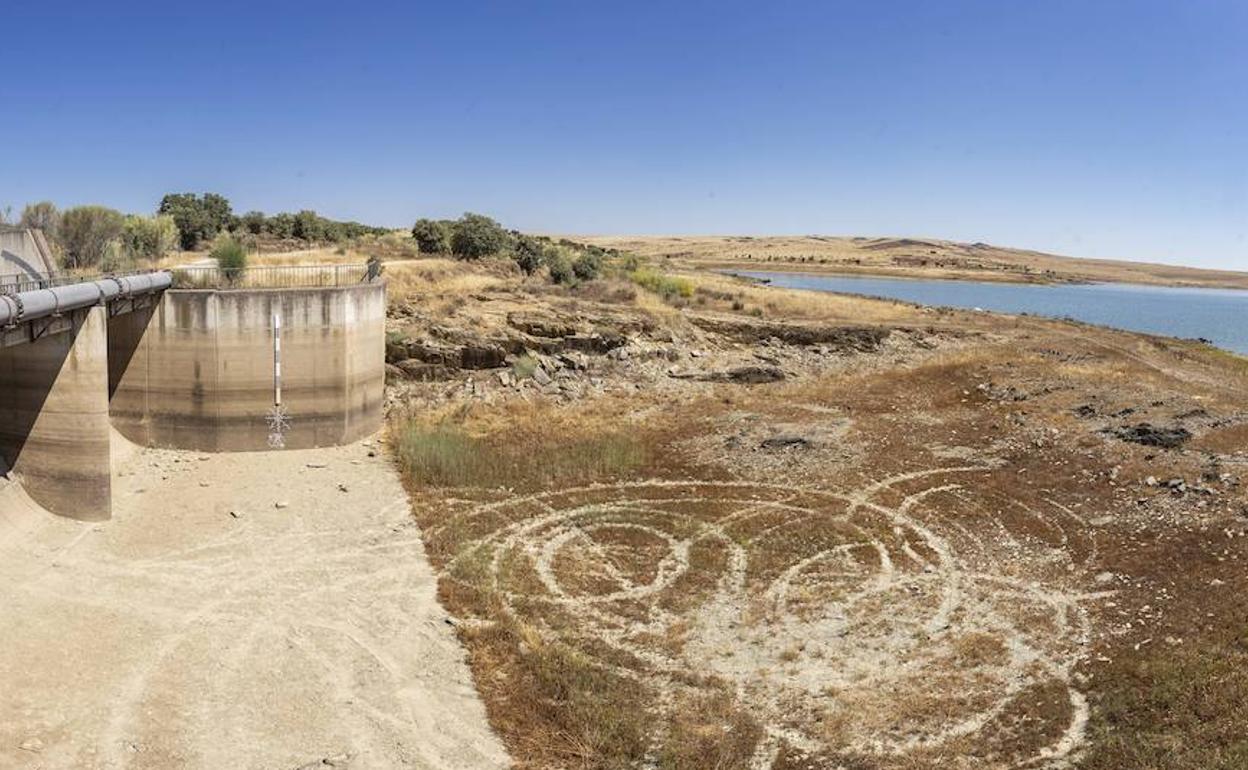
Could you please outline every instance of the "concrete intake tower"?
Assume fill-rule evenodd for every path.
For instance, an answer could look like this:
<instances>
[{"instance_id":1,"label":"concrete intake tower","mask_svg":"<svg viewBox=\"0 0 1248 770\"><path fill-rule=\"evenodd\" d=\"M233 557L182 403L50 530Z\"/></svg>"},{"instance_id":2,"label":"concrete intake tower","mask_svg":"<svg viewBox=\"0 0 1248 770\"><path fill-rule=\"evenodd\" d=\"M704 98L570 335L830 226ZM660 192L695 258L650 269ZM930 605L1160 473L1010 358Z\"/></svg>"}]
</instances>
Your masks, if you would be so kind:
<instances>
[{"instance_id":1,"label":"concrete intake tower","mask_svg":"<svg viewBox=\"0 0 1248 770\"><path fill-rule=\"evenodd\" d=\"M345 265L324 267L252 268L227 273L216 268L185 268L60 285L46 280L0 296L0 471L13 474L31 498L53 513L81 520L107 519L111 513L111 435L114 430L138 445L212 452L305 448L345 444L375 433L381 427L384 380L385 285L370 265Z\"/></svg>"}]
</instances>

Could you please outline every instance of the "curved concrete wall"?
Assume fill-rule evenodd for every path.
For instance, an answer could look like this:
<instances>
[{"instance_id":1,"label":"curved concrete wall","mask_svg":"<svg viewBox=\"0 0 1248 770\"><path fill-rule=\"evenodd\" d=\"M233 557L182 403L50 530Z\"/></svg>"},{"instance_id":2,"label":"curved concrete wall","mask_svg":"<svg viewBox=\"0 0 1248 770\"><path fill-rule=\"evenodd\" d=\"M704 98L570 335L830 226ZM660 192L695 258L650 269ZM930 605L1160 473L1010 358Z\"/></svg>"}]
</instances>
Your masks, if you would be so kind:
<instances>
[{"instance_id":1,"label":"curved concrete wall","mask_svg":"<svg viewBox=\"0 0 1248 770\"><path fill-rule=\"evenodd\" d=\"M10 466L31 498L50 511L81 520L101 520L109 518L111 489L106 348L107 313L103 306L72 311L61 320L66 329L46 334L27 344L0 348L0 465Z\"/></svg>"},{"instance_id":2,"label":"curved concrete wall","mask_svg":"<svg viewBox=\"0 0 1248 770\"><path fill-rule=\"evenodd\" d=\"M169 290L155 308L110 318L108 335L110 411L113 425L130 440L143 445L210 451L266 450L270 431L266 417L273 405L273 315L280 314L282 325L282 400L291 420L285 439L288 449L344 444L371 434L381 428L384 379L385 284L379 283L337 288L250 290Z\"/></svg>"}]
</instances>

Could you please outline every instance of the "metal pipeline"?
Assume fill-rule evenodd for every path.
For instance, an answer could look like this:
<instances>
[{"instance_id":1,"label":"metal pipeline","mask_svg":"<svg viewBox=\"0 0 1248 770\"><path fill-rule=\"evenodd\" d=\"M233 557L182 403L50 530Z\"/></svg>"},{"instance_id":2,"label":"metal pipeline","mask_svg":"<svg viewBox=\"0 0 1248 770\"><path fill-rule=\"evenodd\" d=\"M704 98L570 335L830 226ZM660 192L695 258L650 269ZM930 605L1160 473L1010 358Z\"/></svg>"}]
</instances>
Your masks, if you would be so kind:
<instances>
[{"instance_id":1,"label":"metal pipeline","mask_svg":"<svg viewBox=\"0 0 1248 770\"><path fill-rule=\"evenodd\" d=\"M21 322L39 319L60 313L104 303L116 299L145 295L169 288L172 284L172 275L168 270L120 277L112 277L81 283L22 292L11 295L0 295L0 327L14 325Z\"/></svg>"}]
</instances>

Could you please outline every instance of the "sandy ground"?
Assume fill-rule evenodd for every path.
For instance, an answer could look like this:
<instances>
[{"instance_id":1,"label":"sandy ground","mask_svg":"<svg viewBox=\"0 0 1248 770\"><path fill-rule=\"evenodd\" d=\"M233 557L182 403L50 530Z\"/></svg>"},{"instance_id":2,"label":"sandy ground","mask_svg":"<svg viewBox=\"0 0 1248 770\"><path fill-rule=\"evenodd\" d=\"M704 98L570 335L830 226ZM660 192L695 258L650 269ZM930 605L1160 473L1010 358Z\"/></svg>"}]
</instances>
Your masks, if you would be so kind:
<instances>
[{"instance_id":1,"label":"sandy ground","mask_svg":"<svg viewBox=\"0 0 1248 770\"><path fill-rule=\"evenodd\" d=\"M477 768L506 766L506 754L488 726L453 631L435 597L435 582L399 480L387 461L367 443L342 448L257 454L206 455L125 447L115 470L114 519L104 524L81 524L44 513L14 484L0 478L0 768L300 768L304 766L370 768Z\"/></svg>"}]
</instances>

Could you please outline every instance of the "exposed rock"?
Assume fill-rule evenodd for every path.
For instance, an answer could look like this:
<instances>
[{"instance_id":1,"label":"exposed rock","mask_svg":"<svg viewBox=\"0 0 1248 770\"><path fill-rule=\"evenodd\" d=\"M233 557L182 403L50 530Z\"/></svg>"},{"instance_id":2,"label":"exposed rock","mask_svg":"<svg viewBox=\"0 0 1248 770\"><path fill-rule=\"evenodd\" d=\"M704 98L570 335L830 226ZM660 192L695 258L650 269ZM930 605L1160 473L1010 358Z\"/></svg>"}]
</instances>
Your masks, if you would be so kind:
<instances>
[{"instance_id":1,"label":"exposed rock","mask_svg":"<svg viewBox=\"0 0 1248 770\"><path fill-rule=\"evenodd\" d=\"M537 384L544 387L549 385L553 382L551 378L544 368L540 366L533 370L532 378Z\"/></svg>"},{"instance_id":2,"label":"exposed rock","mask_svg":"<svg viewBox=\"0 0 1248 770\"><path fill-rule=\"evenodd\" d=\"M773 382L784 380L786 376L782 369L774 366L747 365L721 371L709 372L684 372L676 367L670 367L667 371L668 376L677 379L686 379L707 382L729 382L741 384L757 384Z\"/></svg>"},{"instance_id":3,"label":"exposed rock","mask_svg":"<svg viewBox=\"0 0 1248 770\"><path fill-rule=\"evenodd\" d=\"M461 350L461 367L465 369L489 369L500 368L506 365L507 351L500 347L487 345L466 345Z\"/></svg>"},{"instance_id":4,"label":"exposed rock","mask_svg":"<svg viewBox=\"0 0 1248 770\"><path fill-rule=\"evenodd\" d=\"M401 370L406 377L420 381L443 381L458 378L456 371L444 365L425 362L417 359L408 359L398 363L397 368Z\"/></svg>"},{"instance_id":5,"label":"exposed rock","mask_svg":"<svg viewBox=\"0 0 1248 770\"><path fill-rule=\"evenodd\" d=\"M764 439L760 444L760 448L770 450L790 448L799 448L804 449L808 448L813 444L810 440L804 437L795 435L782 435Z\"/></svg>"},{"instance_id":6,"label":"exposed rock","mask_svg":"<svg viewBox=\"0 0 1248 770\"><path fill-rule=\"evenodd\" d=\"M574 334L565 336L561 342L561 347L565 350L596 354L605 354L626 344L627 340L625 336L617 332L606 331L589 334Z\"/></svg>"},{"instance_id":7,"label":"exposed rock","mask_svg":"<svg viewBox=\"0 0 1248 770\"><path fill-rule=\"evenodd\" d=\"M1125 426L1109 431L1122 440L1147 446L1151 446L1168 449L1174 449L1181 446L1193 436L1189 431L1182 427L1162 427L1154 426L1148 423L1142 423L1132 426Z\"/></svg>"},{"instance_id":8,"label":"exposed rock","mask_svg":"<svg viewBox=\"0 0 1248 770\"><path fill-rule=\"evenodd\" d=\"M567 321L556 316L531 312L516 312L508 315L508 323L513 327L523 332L537 337L552 338L563 338L577 333L575 327Z\"/></svg>"},{"instance_id":9,"label":"exposed rock","mask_svg":"<svg viewBox=\"0 0 1248 770\"><path fill-rule=\"evenodd\" d=\"M776 366L756 366L751 365L736 367L717 374L715 378L730 382L746 384L756 384L780 381L785 380L785 373Z\"/></svg>"},{"instance_id":10,"label":"exposed rock","mask_svg":"<svg viewBox=\"0 0 1248 770\"><path fill-rule=\"evenodd\" d=\"M689 320L700 328L728 337L739 342L758 343L772 338L784 343L803 346L824 345L836 351L868 352L876 350L890 334L890 330L885 328L858 326L835 326L776 323L695 315L690 315Z\"/></svg>"}]
</instances>

